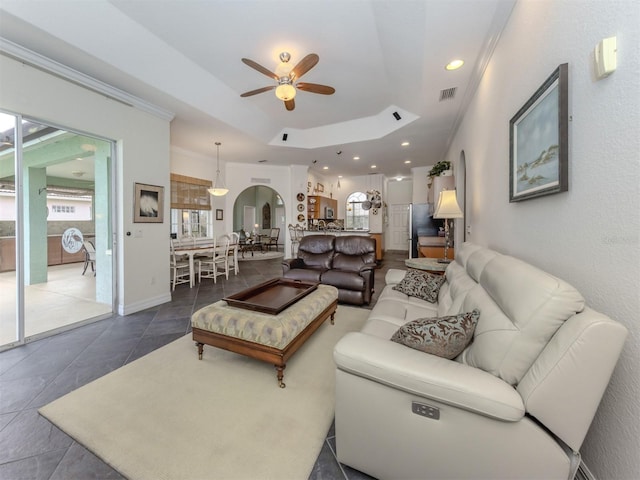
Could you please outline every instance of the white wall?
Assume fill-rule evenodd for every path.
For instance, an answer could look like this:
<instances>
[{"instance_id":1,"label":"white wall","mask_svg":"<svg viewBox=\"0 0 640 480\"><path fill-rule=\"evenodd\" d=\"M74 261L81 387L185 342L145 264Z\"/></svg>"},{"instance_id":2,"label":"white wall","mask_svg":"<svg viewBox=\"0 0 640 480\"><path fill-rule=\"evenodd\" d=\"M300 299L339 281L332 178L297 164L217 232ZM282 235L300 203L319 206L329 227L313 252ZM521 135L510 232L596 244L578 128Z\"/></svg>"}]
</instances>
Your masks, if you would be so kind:
<instances>
[{"instance_id":1,"label":"white wall","mask_svg":"<svg viewBox=\"0 0 640 480\"><path fill-rule=\"evenodd\" d=\"M516 6L475 96L445 158L456 165L463 149L467 166L467 188L472 234L469 240L524 259L573 284L585 297L589 305L626 325L630 332L624 351L582 449L584 461L599 480L640 478L640 421L640 325L637 319L640 308L640 81L640 4L636 1L546 1L520 0ZM510 204L508 184L509 120L557 67L567 61L569 65L569 192ZM596 82L592 70L593 47L602 39L617 34L618 46L618 70L609 77Z\"/></svg>"},{"instance_id":2,"label":"white wall","mask_svg":"<svg viewBox=\"0 0 640 480\"><path fill-rule=\"evenodd\" d=\"M429 179L428 174L433 166L426 166L424 167L414 167L411 169L412 173L412 203L419 204L428 203L428 189Z\"/></svg>"},{"instance_id":3,"label":"white wall","mask_svg":"<svg viewBox=\"0 0 640 480\"><path fill-rule=\"evenodd\" d=\"M45 123L51 123L117 141L117 172L115 180L118 197L116 216L117 256L118 267L117 292L119 313L132 313L170 300L168 252L169 244L169 200L169 121L160 118L112 100L4 56L0 56L0 70L2 74L0 93L0 108L34 118ZM133 224L134 182L163 186L165 190L164 224ZM138 238L133 232L141 232ZM133 233L126 237L126 231Z\"/></svg>"}]
</instances>

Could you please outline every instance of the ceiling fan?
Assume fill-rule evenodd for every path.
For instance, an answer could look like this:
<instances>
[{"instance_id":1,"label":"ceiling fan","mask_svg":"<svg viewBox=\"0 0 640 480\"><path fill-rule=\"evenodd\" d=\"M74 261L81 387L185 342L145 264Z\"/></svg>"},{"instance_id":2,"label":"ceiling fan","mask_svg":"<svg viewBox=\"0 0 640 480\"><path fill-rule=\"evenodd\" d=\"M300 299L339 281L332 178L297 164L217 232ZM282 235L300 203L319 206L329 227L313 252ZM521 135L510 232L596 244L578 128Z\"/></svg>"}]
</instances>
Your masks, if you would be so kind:
<instances>
[{"instance_id":1,"label":"ceiling fan","mask_svg":"<svg viewBox=\"0 0 640 480\"><path fill-rule=\"evenodd\" d=\"M307 72L317 64L319 60L319 56L313 53L306 56L292 69L289 63L291 57L289 53L284 52L279 55L281 62L276 69L275 73L271 71L252 60L246 58L242 58L242 62L261 73L275 80L278 84L261 88L243 93L240 97L247 97L275 89L275 93L276 97L283 101L287 111L294 110L295 106L294 98L298 90L325 95L330 95L334 93L335 89L329 86L311 83L298 82L301 76Z\"/></svg>"}]
</instances>

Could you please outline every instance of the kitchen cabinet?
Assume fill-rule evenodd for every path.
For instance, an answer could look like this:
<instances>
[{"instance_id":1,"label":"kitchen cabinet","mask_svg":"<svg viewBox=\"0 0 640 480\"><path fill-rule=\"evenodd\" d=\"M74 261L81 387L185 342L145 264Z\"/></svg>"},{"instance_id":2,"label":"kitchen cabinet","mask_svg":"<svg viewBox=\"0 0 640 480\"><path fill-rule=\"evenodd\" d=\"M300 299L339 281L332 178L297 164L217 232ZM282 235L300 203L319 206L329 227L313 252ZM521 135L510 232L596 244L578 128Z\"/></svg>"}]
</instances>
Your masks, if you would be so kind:
<instances>
[{"instance_id":1,"label":"kitchen cabinet","mask_svg":"<svg viewBox=\"0 0 640 480\"><path fill-rule=\"evenodd\" d=\"M16 269L16 265L15 258L16 254L15 243L15 237L5 237L0 239L0 272L8 271L12 271Z\"/></svg>"},{"instance_id":2,"label":"kitchen cabinet","mask_svg":"<svg viewBox=\"0 0 640 480\"><path fill-rule=\"evenodd\" d=\"M326 219L325 214L326 208L332 208L334 212L334 218L338 218L337 207L337 200L331 198L320 196L316 196L312 195L307 197L307 214L309 219Z\"/></svg>"},{"instance_id":3,"label":"kitchen cabinet","mask_svg":"<svg viewBox=\"0 0 640 480\"><path fill-rule=\"evenodd\" d=\"M434 211L437 206L439 195L442 190L451 190L455 189L455 180L454 176L450 175L448 176L441 176L433 177L431 185L428 190L428 203L434 204Z\"/></svg>"},{"instance_id":4,"label":"kitchen cabinet","mask_svg":"<svg viewBox=\"0 0 640 480\"><path fill-rule=\"evenodd\" d=\"M64 264L69 263L84 262L85 257L85 253L84 249L72 254L67 252L62 248L61 235L51 235L47 237L47 258L49 266ZM0 237L0 272L13 271L16 269L15 255L16 255L15 237ZM90 238L92 237L85 237L85 239Z\"/></svg>"},{"instance_id":5,"label":"kitchen cabinet","mask_svg":"<svg viewBox=\"0 0 640 480\"><path fill-rule=\"evenodd\" d=\"M418 239L418 257L439 258L444 258L445 242L445 238L438 236L420 236ZM450 246L448 250L447 257L449 259L453 259L455 254L454 247Z\"/></svg>"},{"instance_id":6,"label":"kitchen cabinet","mask_svg":"<svg viewBox=\"0 0 640 480\"><path fill-rule=\"evenodd\" d=\"M422 257L435 258L439 259L444 258L444 250L445 250L444 246L440 247L434 246L419 246L419 256ZM449 247L447 254L447 259L453 259L455 254L454 247Z\"/></svg>"},{"instance_id":7,"label":"kitchen cabinet","mask_svg":"<svg viewBox=\"0 0 640 480\"><path fill-rule=\"evenodd\" d=\"M383 237L381 233L373 233L369 235L376 240L376 260L378 261L382 260L383 256L384 247L383 242Z\"/></svg>"}]
</instances>

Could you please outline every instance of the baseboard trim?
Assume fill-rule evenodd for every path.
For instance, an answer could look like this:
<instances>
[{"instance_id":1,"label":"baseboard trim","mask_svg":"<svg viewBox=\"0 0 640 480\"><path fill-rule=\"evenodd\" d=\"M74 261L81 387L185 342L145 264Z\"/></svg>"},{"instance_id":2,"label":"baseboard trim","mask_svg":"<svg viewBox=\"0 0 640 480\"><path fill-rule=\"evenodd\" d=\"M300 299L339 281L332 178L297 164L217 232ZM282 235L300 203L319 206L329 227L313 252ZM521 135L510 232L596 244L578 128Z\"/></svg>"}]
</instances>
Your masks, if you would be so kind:
<instances>
[{"instance_id":1,"label":"baseboard trim","mask_svg":"<svg viewBox=\"0 0 640 480\"><path fill-rule=\"evenodd\" d=\"M118 306L118 311L119 315L125 316L149 308L165 303L170 302L172 298L170 292L162 295L146 299L144 301L131 303L126 305L120 304Z\"/></svg>"}]
</instances>

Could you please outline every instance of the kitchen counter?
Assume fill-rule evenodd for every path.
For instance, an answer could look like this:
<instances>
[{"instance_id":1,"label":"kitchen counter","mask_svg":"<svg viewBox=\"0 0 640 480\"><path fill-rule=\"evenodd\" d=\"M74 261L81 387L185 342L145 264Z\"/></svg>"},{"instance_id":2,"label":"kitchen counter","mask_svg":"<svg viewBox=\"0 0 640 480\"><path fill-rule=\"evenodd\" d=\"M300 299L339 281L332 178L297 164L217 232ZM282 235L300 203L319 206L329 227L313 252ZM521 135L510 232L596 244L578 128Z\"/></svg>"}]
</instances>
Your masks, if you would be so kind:
<instances>
[{"instance_id":1,"label":"kitchen counter","mask_svg":"<svg viewBox=\"0 0 640 480\"><path fill-rule=\"evenodd\" d=\"M326 230L303 230L304 235L325 234L338 235L336 236L347 235L370 235L370 230L354 229L347 229L343 230L332 231Z\"/></svg>"},{"instance_id":2,"label":"kitchen counter","mask_svg":"<svg viewBox=\"0 0 640 480\"><path fill-rule=\"evenodd\" d=\"M76 253L69 253L62 248L62 234L49 234L47 237L47 266L71 263L83 262L85 258L85 253L82 249ZM16 262L15 257L16 255L15 236L4 236L0 238L0 272L13 271L16 269ZM88 233L83 235L85 239L91 239L95 235L92 233Z\"/></svg>"}]
</instances>

